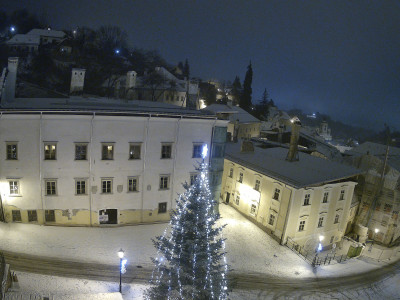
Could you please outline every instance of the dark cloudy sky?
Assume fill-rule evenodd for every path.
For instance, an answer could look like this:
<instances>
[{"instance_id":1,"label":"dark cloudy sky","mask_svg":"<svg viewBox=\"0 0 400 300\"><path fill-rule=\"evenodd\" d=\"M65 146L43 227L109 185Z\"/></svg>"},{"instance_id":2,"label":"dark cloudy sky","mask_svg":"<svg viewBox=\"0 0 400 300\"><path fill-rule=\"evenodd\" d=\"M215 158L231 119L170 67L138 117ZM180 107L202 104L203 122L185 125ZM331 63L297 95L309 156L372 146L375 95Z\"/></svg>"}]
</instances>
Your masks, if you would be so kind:
<instances>
[{"instance_id":1,"label":"dark cloudy sky","mask_svg":"<svg viewBox=\"0 0 400 300\"><path fill-rule=\"evenodd\" d=\"M297 107L307 112L317 111L331 115L334 119L367 127L381 129L385 122L400 130L400 1L287 1L215 0L211 1L131 0L34 0L3 1L2 8L11 11L18 8L25 8L39 15L45 14L53 27L58 29L82 26L96 27L106 24L119 26L127 31L132 46L149 49L157 49L170 64L188 58L192 75L207 79L213 78L231 80L237 75L243 80L248 62L252 61L254 73L253 82L253 101L259 99L265 87L278 106L285 109Z\"/></svg>"}]
</instances>

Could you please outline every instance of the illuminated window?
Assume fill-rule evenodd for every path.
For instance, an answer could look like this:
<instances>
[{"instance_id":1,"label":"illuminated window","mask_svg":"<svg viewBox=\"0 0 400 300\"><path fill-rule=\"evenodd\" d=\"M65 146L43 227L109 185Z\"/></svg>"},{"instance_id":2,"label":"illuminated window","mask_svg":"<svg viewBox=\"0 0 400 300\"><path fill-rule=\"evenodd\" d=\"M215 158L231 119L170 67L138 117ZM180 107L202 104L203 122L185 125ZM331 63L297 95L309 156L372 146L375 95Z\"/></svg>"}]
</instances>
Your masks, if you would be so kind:
<instances>
[{"instance_id":1,"label":"illuminated window","mask_svg":"<svg viewBox=\"0 0 400 300\"><path fill-rule=\"evenodd\" d=\"M243 183L243 173L241 172L240 171L239 176L238 182Z\"/></svg>"},{"instance_id":2,"label":"illuminated window","mask_svg":"<svg viewBox=\"0 0 400 300\"><path fill-rule=\"evenodd\" d=\"M141 158L141 144L130 144L129 151L129 158L130 160L139 159Z\"/></svg>"},{"instance_id":3,"label":"illuminated window","mask_svg":"<svg viewBox=\"0 0 400 300\"><path fill-rule=\"evenodd\" d=\"M235 200L235 204L238 205L239 205L240 201L240 197L241 196L237 195Z\"/></svg>"},{"instance_id":4,"label":"illuminated window","mask_svg":"<svg viewBox=\"0 0 400 300\"><path fill-rule=\"evenodd\" d=\"M194 173L190 174L190 185L193 185L195 182L197 178L198 174L197 173Z\"/></svg>"},{"instance_id":5,"label":"illuminated window","mask_svg":"<svg viewBox=\"0 0 400 300\"><path fill-rule=\"evenodd\" d=\"M6 148L7 149L6 158L8 160L16 160L18 159L17 154L17 144L15 143L7 143Z\"/></svg>"},{"instance_id":6,"label":"illuminated window","mask_svg":"<svg viewBox=\"0 0 400 300\"><path fill-rule=\"evenodd\" d=\"M13 222L21 222L21 214L20 210L12 210L12 218Z\"/></svg>"},{"instance_id":7,"label":"illuminated window","mask_svg":"<svg viewBox=\"0 0 400 300\"><path fill-rule=\"evenodd\" d=\"M102 160L113 160L114 158L114 144L106 143L108 144L102 144Z\"/></svg>"},{"instance_id":8,"label":"illuminated window","mask_svg":"<svg viewBox=\"0 0 400 300\"><path fill-rule=\"evenodd\" d=\"M195 144L194 143L193 148L192 158L201 158L202 156L202 154L203 144Z\"/></svg>"},{"instance_id":9,"label":"illuminated window","mask_svg":"<svg viewBox=\"0 0 400 300\"><path fill-rule=\"evenodd\" d=\"M161 159L170 159L172 156L172 144L163 144L161 147Z\"/></svg>"},{"instance_id":10,"label":"illuminated window","mask_svg":"<svg viewBox=\"0 0 400 300\"><path fill-rule=\"evenodd\" d=\"M19 181L15 180L11 180L13 181L9 181L10 193L10 195L19 195L20 193L19 185Z\"/></svg>"},{"instance_id":11,"label":"illuminated window","mask_svg":"<svg viewBox=\"0 0 400 300\"><path fill-rule=\"evenodd\" d=\"M105 194L111 194L112 192L112 187L113 183L112 179L101 179L102 189L102 193Z\"/></svg>"},{"instance_id":12,"label":"illuminated window","mask_svg":"<svg viewBox=\"0 0 400 300\"><path fill-rule=\"evenodd\" d=\"M272 226L274 225L275 219L275 215L271 214L270 215L270 216L268 224Z\"/></svg>"},{"instance_id":13,"label":"illuminated window","mask_svg":"<svg viewBox=\"0 0 400 300\"><path fill-rule=\"evenodd\" d=\"M323 225L324 217L320 217L318 223L318 227L320 227L318 228L323 227Z\"/></svg>"},{"instance_id":14,"label":"illuminated window","mask_svg":"<svg viewBox=\"0 0 400 300\"><path fill-rule=\"evenodd\" d=\"M255 187L253 188L257 191L261 190L260 189L260 180L256 180L255 183Z\"/></svg>"},{"instance_id":15,"label":"illuminated window","mask_svg":"<svg viewBox=\"0 0 400 300\"><path fill-rule=\"evenodd\" d=\"M159 189L161 190L165 190L169 189L169 175L161 175L160 178Z\"/></svg>"},{"instance_id":16,"label":"illuminated window","mask_svg":"<svg viewBox=\"0 0 400 300\"><path fill-rule=\"evenodd\" d=\"M306 194L304 200L304 206L310 205L310 194Z\"/></svg>"},{"instance_id":17,"label":"illuminated window","mask_svg":"<svg viewBox=\"0 0 400 300\"><path fill-rule=\"evenodd\" d=\"M233 168L230 168L229 175L230 178L233 178Z\"/></svg>"},{"instance_id":18,"label":"illuminated window","mask_svg":"<svg viewBox=\"0 0 400 300\"><path fill-rule=\"evenodd\" d=\"M307 221L300 221L299 227L299 231L304 231L305 226L305 222Z\"/></svg>"},{"instance_id":19,"label":"illuminated window","mask_svg":"<svg viewBox=\"0 0 400 300\"><path fill-rule=\"evenodd\" d=\"M322 203L327 203L328 201L329 192L324 192L323 199Z\"/></svg>"},{"instance_id":20,"label":"illuminated window","mask_svg":"<svg viewBox=\"0 0 400 300\"><path fill-rule=\"evenodd\" d=\"M44 159L47 160L56 160L56 143L45 143L44 148Z\"/></svg>"},{"instance_id":21,"label":"illuminated window","mask_svg":"<svg viewBox=\"0 0 400 300\"><path fill-rule=\"evenodd\" d=\"M128 192L137 192L138 190L138 177L129 177L128 180Z\"/></svg>"},{"instance_id":22,"label":"illuminated window","mask_svg":"<svg viewBox=\"0 0 400 300\"><path fill-rule=\"evenodd\" d=\"M339 218L340 218L339 214L336 214L335 218L334 223L335 224L339 223Z\"/></svg>"},{"instance_id":23,"label":"illuminated window","mask_svg":"<svg viewBox=\"0 0 400 300\"><path fill-rule=\"evenodd\" d=\"M76 191L76 195L85 195L86 193L86 189L87 183L86 185L86 180L82 179L78 179L80 180L76 180L75 183Z\"/></svg>"},{"instance_id":24,"label":"illuminated window","mask_svg":"<svg viewBox=\"0 0 400 300\"><path fill-rule=\"evenodd\" d=\"M273 194L273 199L279 201L280 191L280 189L276 188L275 187L274 196Z\"/></svg>"},{"instance_id":25,"label":"illuminated window","mask_svg":"<svg viewBox=\"0 0 400 300\"><path fill-rule=\"evenodd\" d=\"M343 190L341 190L340 195L339 201L340 200L344 200L345 191Z\"/></svg>"},{"instance_id":26,"label":"illuminated window","mask_svg":"<svg viewBox=\"0 0 400 300\"><path fill-rule=\"evenodd\" d=\"M159 203L158 206L158 212L159 214L163 213L166 213L167 211L167 202L161 202L163 203Z\"/></svg>"},{"instance_id":27,"label":"illuminated window","mask_svg":"<svg viewBox=\"0 0 400 300\"><path fill-rule=\"evenodd\" d=\"M87 144L75 144L75 160L87 160Z\"/></svg>"},{"instance_id":28,"label":"illuminated window","mask_svg":"<svg viewBox=\"0 0 400 300\"><path fill-rule=\"evenodd\" d=\"M55 180L45 180L45 185L46 189L45 190L45 194L46 196L57 195L57 181Z\"/></svg>"}]
</instances>

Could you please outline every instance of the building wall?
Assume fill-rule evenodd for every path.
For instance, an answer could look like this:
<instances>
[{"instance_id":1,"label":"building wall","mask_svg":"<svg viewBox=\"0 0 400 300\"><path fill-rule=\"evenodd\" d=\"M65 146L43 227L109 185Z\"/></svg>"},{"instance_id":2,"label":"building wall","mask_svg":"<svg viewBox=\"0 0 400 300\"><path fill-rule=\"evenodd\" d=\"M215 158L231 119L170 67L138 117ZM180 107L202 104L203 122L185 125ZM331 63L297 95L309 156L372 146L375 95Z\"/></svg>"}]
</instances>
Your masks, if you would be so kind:
<instances>
[{"instance_id":1,"label":"building wall","mask_svg":"<svg viewBox=\"0 0 400 300\"><path fill-rule=\"evenodd\" d=\"M199 144L207 143L210 148L213 126L226 126L226 122L205 119L167 118L131 116L125 116L45 114L3 114L0 120L0 194L5 212L6 222L12 222L12 210L21 210L21 222L27 222L27 210L37 210L37 223L41 224L45 223L44 210L55 210L55 224L70 225L99 225L99 210L118 209L118 224L128 224L169 220L169 209L174 207L177 193L183 192L182 182L190 181L190 173L195 171L196 162L201 159L192 157L194 143ZM46 142L56 144L56 160L44 160L44 147ZM83 142L88 146L87 160L75 160L75 146ZM102 143L114 144L114 160L102 160ZM141 159L129 159L129 143L141 144ZM46 196L45 179L57 180L57 195ZM7 146L10 142L17 145L18 160L6 160ZM83 195L76 195L75 184L76 179L87 180L87 193ZM172 159L161 159L161 145L169 142L172 146ZM138 192L127 192L128 177L138 177ZM112 194L102 194L102 178L112 179ZM170 175L169 189L159 190L160 175ZM10 195L10 181L19 181L19 195ZM167 202L167 212L158 214L159 203Z\"/></svg>"},{"instance_id":2,"label":"building wall","mask_svg":"<svg viewBox=\"0 0 400 300\"><path fill-rule=\"evenodd\" d=\"M237 138L240 139L245 138L260 137L260 132L261 122L251 123L240 123L236 125L232 122L230 122L227 127L227 131L231 137L232 141L235 136L237 133Z\"/></svg>"},{"instance_id":3,"label":"building wall","mask_svg":"<svg viewBox=\"0 0 400 300\"><path fill-rule=\"evenodd\" d=\"M327 247L341 239L344 234L350 210L350 206L355 184L353 181L329 184L305 189L296 189L263 174L259 174L252 170L229 160L225 158L222 185L222 193L223 201L225 201L229 192L229 204L253 221L281 243L286 243L288 236L299 244L310 248L310 250L315 249L319 235L324 235L323 246ZM310 205L304 205L305 194L310 194ZM324 192L328 192L328 203L323 203ZM324 218L322 227L317 227L320 216ZM300 221L305 221L304 230L299 231ZM259 191L255 190L256 180L260 181ZM274 198L275 189L280 191L276 201ZM343 189L345 193L343 200L339 200L340 194ZM271 226L269 222L271 213L274 217L274 221ZM239 183L240 173L243 173L243 182ZM335 223L336 214L340 215L339 220ZM234 171L231 178L230 174L231 167ZM239 206L235 201L239 195ZM251 210L253 204L256 208Z\"/></svg>"}]
</instances>

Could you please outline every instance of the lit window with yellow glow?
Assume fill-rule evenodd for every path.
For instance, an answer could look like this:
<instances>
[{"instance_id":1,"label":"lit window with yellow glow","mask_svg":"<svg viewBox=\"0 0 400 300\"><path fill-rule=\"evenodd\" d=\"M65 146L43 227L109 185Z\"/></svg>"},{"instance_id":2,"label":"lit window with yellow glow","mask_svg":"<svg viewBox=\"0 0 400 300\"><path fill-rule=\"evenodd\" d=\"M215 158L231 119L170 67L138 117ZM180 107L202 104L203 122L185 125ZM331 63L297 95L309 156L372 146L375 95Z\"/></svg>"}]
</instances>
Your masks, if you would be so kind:
<instances>
[{"instance_id":1,"label":"lit window with yellow glow","mask_svg":"<svg viewBox=\"0 0 400 300\"><path fill-rule=\"evenodd\" d=\"M44 159L47 160L56 160L56 143L45 143L44 148Z\"/></svg>"},{"instance_id":2,"label":"lit window with yellow glow","mask_svg":"<svg viewBox=\"0 0 400 300\"><path fill-rule=\"evenodd\" d=\"M108 143L106 144L102 144L102 160L113 160L114 158L114 144L110 144Z\"/></svg>"}]
</instances>

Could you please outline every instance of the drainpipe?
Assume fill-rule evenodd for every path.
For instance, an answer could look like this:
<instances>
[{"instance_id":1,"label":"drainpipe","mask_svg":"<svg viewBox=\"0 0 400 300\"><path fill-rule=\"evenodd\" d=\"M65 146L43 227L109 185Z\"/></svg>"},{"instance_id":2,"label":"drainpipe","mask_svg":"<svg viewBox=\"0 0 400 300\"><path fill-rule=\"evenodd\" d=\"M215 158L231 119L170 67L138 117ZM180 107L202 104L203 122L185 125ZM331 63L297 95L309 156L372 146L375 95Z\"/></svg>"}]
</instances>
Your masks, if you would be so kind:
<instances>
[{"instance_id":1,"label":"drainpipe","mask_svg":"<svg viewBox=\"0 0 400 300\"><path fill-rule=\"evenodd\" d=\"M0 192L0 221L5 223L5 216L3 204L2 200L1 191ZM0 122L2 118L2 111L0 114ZM0 89L1 91L1 86Z\"/></svg>"},{"instance_id":2,"label":"drainpipe","mask_svg":"<svg viewBox=\"0 0 400 300\"><path fill-rule=\"evenodd\" d=\"M89 191L89 200L90 226L91 227L93 226L92 215L92 203L93 199L92 190L92 183L91 185L92 179L92 160L93 156L92 153L93 145L92 147L93 141L93 125L95 116L95 112L94 111L91 119L90 130L89 153L89 187L88 185Z\"/></svg>"},{"instance_id":3,"label":"drainpipe","mask_svg":"<svg viewBox=\"0 0 400 300\"><path fill-rule=\"evenodd\" d=\"M286 239L286 233L288 221L288 217L289 217L292 204L293 196L293 191L292 189L287 187L287 185L285 185L285 189L286 188L290 190L290 195L289 202L286 215L285 217L285 221L283 230L282 235L280 242L281 245L283 245Z\"/></svg>"},{"instance_id":4,"label":"drainpipe","mask_svg":"<svg viewBox=\"0 0 400 300\"><path fill-rule=\"evenodd\" d=\"M151 115L149 115L146 125L145 129L144 144L143 162L142 169L142 175L141 182L142 180L141 204L140 223L143 223L143 215L144 203L145 183L145 175L146 161L146 157L148 140L149 124L151 117Z\"/></svg>"},{"instance_id":5,"label":"drainpipe","mask_svg":"<svg viewBox=\"0 0 400 300\"><path fill-rule=\"evenodd\" d=\"M174 193L174 180L176 167L176 163L178 144L179 140L180 124L181 119L182 121L182 116L181 116L177 123L176 129L175 132L176 136L175 141L174 158L173 165L173 172L171 178L171 209L172 209Z\"/></svg>"},{"instance_id":6,"label":"drainpipe","mask_svg":"<svg viewBox=\"0 0 400 300\"><path fill-rule=\"evenodd\" d=\"M39 144L38 142L39 148L39 174L40 186L41 202L42 210L43 224L46 224L45 216L44 201L43 193L43 189L42 166L43 153L42 140L42 112L40 112L39 132Z\"/></svg>"}]
</instances>

